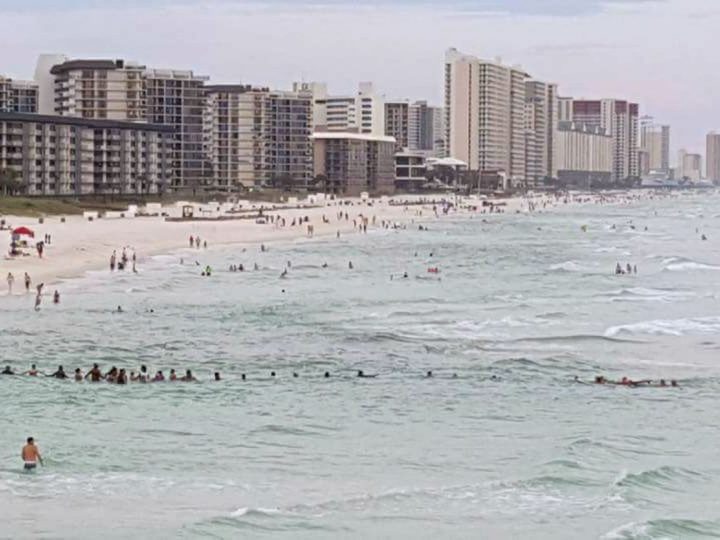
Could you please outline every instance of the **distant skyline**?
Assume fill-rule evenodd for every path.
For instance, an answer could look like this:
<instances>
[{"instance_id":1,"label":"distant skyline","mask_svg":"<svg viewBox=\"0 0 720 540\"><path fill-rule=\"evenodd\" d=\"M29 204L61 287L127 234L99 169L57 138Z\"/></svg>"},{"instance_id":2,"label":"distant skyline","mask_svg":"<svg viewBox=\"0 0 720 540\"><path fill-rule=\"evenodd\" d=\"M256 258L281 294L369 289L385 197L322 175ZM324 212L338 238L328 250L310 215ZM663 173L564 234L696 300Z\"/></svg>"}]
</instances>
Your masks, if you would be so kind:
<instances>
[{"instance_id":1,"label":"distant skyline","mask_svg":"<svg viewBox=\"0 0 720 540\"><path fill-rule=\"evenodd\" d=\"M720 112L715 101L720 82L713 37L720 24L720 2L709 0L453 0L438 2L419 0L381 0L360 5L348 0L264 0L260 2L241 0L104 0L29 0L23 3L0 0L0 44L3 50L0 72L16 78L32 78L36 57L42 53L65 53L72 57L119 58L141 61L152 67L186 69L210 76L215 83L238 82L288 88L294 80L318 80L327 82L332 93L352 93L360 80L371 80L387 98L425 99L437 105L443 102L443 56L449 46L486 58L501 57L507 64L519 64L535 78L559 84L559 95L592 98L615 97L640 102L642 115L651 115L672 129L672 156L682 147L705 154L705 133L720 128Z\"/></svg>"}]
</instances>

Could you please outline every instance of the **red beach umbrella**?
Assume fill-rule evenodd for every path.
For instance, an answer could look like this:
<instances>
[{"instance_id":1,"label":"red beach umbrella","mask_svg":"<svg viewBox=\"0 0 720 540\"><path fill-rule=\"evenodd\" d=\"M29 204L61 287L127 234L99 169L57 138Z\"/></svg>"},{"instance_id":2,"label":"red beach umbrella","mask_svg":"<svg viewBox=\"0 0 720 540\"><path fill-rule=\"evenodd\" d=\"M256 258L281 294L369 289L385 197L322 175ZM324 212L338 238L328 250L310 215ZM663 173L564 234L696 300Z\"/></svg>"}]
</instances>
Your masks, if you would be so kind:
<instances>
[{"instance_id":1,"label":"red beach umbrella","mask_svg":"<svg viewBox=\"0 0 720 540\"><path fill-rule=\"evenodd\" d=\"M30 229L26 227L22 226L24 227L19 227L13 230L12 233L14 235L23 235L27 236L34 237L34 232Z\"/></svg>"}]
</instances>

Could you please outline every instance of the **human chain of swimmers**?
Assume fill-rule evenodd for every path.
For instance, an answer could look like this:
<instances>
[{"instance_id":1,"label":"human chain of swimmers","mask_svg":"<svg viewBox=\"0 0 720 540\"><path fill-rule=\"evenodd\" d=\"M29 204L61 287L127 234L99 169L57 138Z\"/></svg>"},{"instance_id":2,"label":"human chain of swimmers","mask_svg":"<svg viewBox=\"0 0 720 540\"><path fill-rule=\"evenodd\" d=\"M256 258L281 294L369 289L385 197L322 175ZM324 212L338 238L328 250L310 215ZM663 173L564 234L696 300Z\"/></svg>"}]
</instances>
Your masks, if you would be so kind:
<instances>
[{"instance_id":1,"label":"human chain of swimmers","mask_svg":"<svg viewBox=\"0 0 720 540\"><path fill-rule=\"evenodd\" d=\"M77 382L88 380L92 382L99 382L103 381L113 384L126 384L130 382L149 383L166 382L199 382L191 370L187 369L184 375L178 375L175 369L171 369L167 378L162 370L158 370L152 377L146 366L142 365L137 373L132 371L128 374L126 369L113 366L106 374L101 371L99 364L95 363L92 368L85 373L79 368L75 369L72 376L67 374L61 364L54 373L47 374L38 370L36 364L32 364L29 370L22 372L15 372L9 364L1 371L0 375L15 376L47 377L64 380L71 379ZM582 384L614 385L634 388L641 387L679 387L678 382L673 379L668 382L664 379L654 380L633 380L627 377L614 381L602 376L597 376L591 381L584 381L575 375L574 382ZM378 374L367 374L362 370L357 370L356 378L377 378ZM212 381L221 381L222 377L219 371L214 371ZM425 379L434 377L433 371L429 370L424 375ZM332 374L328 371L323 372L323 378L330 378ZM493 375L488 378L493 381L500 381L499 376ZM277 378L276 371L270 371L270 378ZM299 378L299 373L293 370L292 377ZM247 374L241 373L241 380L247 380ZM458 379L457 373L452 373L451 378Z\"/></svg>"}]
</instances>

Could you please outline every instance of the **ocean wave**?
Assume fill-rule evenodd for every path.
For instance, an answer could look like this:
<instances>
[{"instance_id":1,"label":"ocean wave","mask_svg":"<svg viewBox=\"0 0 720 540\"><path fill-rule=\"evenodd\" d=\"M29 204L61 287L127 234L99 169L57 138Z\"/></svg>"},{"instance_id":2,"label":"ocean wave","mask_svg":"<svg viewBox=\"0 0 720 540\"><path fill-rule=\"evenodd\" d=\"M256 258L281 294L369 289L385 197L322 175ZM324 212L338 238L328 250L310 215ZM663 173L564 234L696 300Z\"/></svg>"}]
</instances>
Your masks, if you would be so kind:
<instances>
[{"instance_id":1,"label":"ocean wave","mask_svg":"<svg viewBox=\"0 0 720 540\"><path fill-rule=\"evenodd\" d=\"M688 481L701 476L701 474L688 469L665 466L659 468L643 471L639 473L629 473L625 470L620 473L613 483L615 486L622 487L649 488L657 488L665 491L670 490L678 483L685 483Z\"/></svg>"},{"instance_id":2,"label":"ocean wave","mask_svg":"<svg viewBox=\"0 0 720 540\"><path fill-rule=\"evenodd\" d=\"M549 266L550 271L576 272L581 272L586 270L575 261L571 260Z\"/></svg>"},{"instance_id":3,"label":"ocean wave","mask_svg":"<svg viewBox=\"0 0 720 540\"><path fill-rule=\"evenodd\" d=\"M706 263L699 262L694 260L683 257L668 257L660 262L664 266L664 270L677 272L682 271L707 270L720 270L720 266Z\"/></svg>"},{"instance_id":4,"label":"ocean wave","mask_svg":"<svg viewBox=\"0 0 720 540\"><path fill-rule=\"evenodd\" d=\"M695 294L671 289L662 289L639 287L630 287L612 291L606 294L613 301L663 302L668 303L693 296Z\"/></svg>"},{"instance_id":5,"label":"ocean wave","mask_svg":"<svg viewBox=\"0 0 720 540\"><path fill-rule=\"evenodd\" d=\"M710 317L701 317L684 319L664 320L660 319L640 322L632 324L614 326L607 329L604 334L607 338L613 338L623 335L647 335L670 336L699 335L715 334L720 333L720 317L716 316Z\"/></svg>"},{"instance_id":6,"label":"ocean wave","mask_svg":"<svg viewBox=\"0 0 720 540\"><path fill-rule=\"evenodd\" d=\"M601 537L604 540L649 540L671 538L691 539L696 538L720 538L720 522L716 521L683 519L659 519L640 522L630 522L610 531Z\"/></svg>"}]
</instances>

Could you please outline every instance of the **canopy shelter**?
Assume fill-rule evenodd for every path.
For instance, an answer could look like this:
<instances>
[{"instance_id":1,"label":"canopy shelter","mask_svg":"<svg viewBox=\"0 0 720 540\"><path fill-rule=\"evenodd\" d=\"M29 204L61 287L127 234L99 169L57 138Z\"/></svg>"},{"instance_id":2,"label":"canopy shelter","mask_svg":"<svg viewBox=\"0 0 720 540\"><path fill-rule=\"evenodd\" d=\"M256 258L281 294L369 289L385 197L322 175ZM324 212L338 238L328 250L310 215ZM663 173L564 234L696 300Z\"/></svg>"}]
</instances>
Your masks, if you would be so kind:
<instances>
[{"instance_id":1,"label":"canopy shelter","mask_svg":"<svg viewBox=\"0 0 720 540\"><path fill-rule=\"evenodd\" d=\"M11 234L18 236L29 236L34 238L34 232L30 229L26 227L22 226L24 227L19 227L13 230Z\"/></svg>"}]
</instances>

